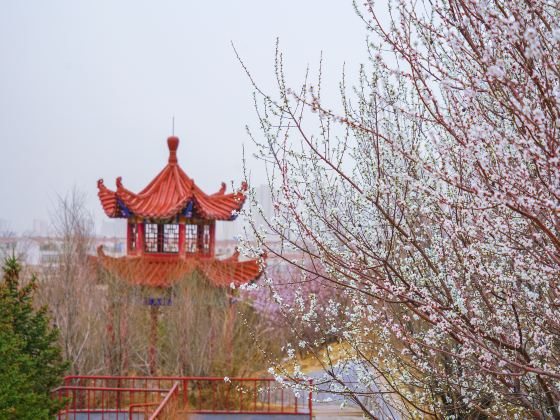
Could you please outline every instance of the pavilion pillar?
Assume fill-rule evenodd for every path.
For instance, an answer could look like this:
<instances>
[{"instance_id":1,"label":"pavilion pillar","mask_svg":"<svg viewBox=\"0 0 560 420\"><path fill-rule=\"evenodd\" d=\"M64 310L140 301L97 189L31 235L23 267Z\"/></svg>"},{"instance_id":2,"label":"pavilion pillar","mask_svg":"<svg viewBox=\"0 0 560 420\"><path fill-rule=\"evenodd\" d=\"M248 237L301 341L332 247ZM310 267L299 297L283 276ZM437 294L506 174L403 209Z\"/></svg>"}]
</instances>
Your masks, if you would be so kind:
<instances>
[{"instance_id":1,"label":"pavilion pillar","mask_svg":"<svg viewBox=\"0 0 560 420\"><path fill-rule=\"evenodd\" d=\"M158 329L159 307L153 304L150 308L150 315L151 321L150 338L148 356L148 360L150 375L155 375L157 366L157 356L158 334Z\"/></svg>"},{"instance_id":2,"label":"pavilion pillar","mask_svg":"<svg viewBox=\"0 0 560 420\"><path fill-rule=\"evenodd\" d=\"M107 360L106 361L110 374L115 374L115 354L116 340L114 328L114 319L113 304L110 302L107 309L107 320L106 329L109 341L108 352L107 350L106 356Z\"/></svg>"},{"instance_id":3,"label":"pavilion pillar","mask_svg":"<svg viewBox=\"0 0 560 420\"><path fill-rule=\"evenodd\" d=\"M128 339L128 316L129 312L127 307L121 315L120 324L120 347L123 353L121 354L122 359L119 365L119 374L124 375L128 374L128 370L129 364L128 362L129 348L130 343Z\"/></svg>"},{"instance_id":4,"label":"pavilion pillar","mask_svg":"<svg viewBox=\"0 0 560 420\"><path fill-rule=\"evenodd\" d=\"M137 252L140 254L144 254L144 246L145 230L145 226L142 220L138 220L137 225L137 236L138 234L137 241Z\"/></svg>"},{"instance_id":5,"label":"pavilion pillar","mask_svg":"<svg viewBox=\"0 0 560 420\"><path fill-rule=\"evenodd\" d=\"M179 255L183 255L184 254L185 236L186 227L184 221L180 221L179 224L179 231L178 240L179 242L178 247L178 251Z\"/></svg>"},{"instance_id":6,"label":"pavilion pillar","mask_svg":"<svg viewBox=\"0 0 560 420\"><path fill-rule=\"evenodd\" d=\"M210 225L210 253L213 258L215 255L215 221L211 221L213 222Z\"/></svg>"}]
</instances>

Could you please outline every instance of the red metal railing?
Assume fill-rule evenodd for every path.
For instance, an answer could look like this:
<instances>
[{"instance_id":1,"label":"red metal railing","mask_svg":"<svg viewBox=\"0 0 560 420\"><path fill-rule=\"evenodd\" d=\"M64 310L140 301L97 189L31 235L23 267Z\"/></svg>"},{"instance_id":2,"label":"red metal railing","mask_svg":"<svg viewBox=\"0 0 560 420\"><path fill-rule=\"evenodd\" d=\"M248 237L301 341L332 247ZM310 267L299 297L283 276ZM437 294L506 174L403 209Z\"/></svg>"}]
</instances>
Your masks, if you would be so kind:
<instances>
[{"instance_id":1,"label":"red metal railing","mask_svg":"<svg viewBox=\"0 0 560 420\"><path fill-rule=\"evenodd\" d=\"M57 419L73 420L86 418L89 419L94 415L101 415L103 419L105 414L128 414L130 405L137 405L140 401L144 404L153 403L156 405L160 404L161 396L166 394L170 390L166 389L138 388L96 386L63 386L53 390L53 398L61 401L65 401L65 406L58 414Z\"/></svg>"},{"instance_id":2,"label":"red metal railing","mask_svg":"<svg viewBox=\"0 0 560 420\"><path fill-rule=\"evenodd\" d=\"M226 381L222 378L193 377L183 379L181 394L185 411L193 413L227 413L250 414L271 414L300 415L306 413L310 403L302 402L292 391L278 385L273 378L231 378Z\"/></svg>"},{"instance_id":3,"label":"red metal railing","mask_svg":"<svg viewBox=\"0 0 560 420\"><path fill-rule=\"evenodd\" d=\"M128 415L128 419L131 420L135 419L139 414L143 416L141 418L145 419L150 417L153 411L154 407L159 407L160 403L138 403L129 405Z\"/></svg>"},{"instance_id":4,"label":"red metal railing","mask_svg":"<svg viewBox=\"0 0 560 420\"><path fill-rule=\"evenodd\" d=\"M176 382L152 415L148 420L167 419L173 419L178 409L179 382Z\"/></svg>"},{"instance_id":5,"label":"red metal railing","mask_svg":"<svg viewBox=\"0 0 560 420\"><path fill-rule=\"evenodd\" d=\"M76 414L96 413L96 415L107 413L127 413L131 419L135 414L147 416L152 413L160 418L173 408L180 413L213 413L258 414L307 415L312 418L313 412L311 387L307 388L300 383L299 395L279 384L273 378L236 378L208 377L189 377L167 376L158 377L144 376L70 376L65 378L64 385L53 392L53 398L66 401L65 407L59 414L58 419L77 419Z\"/></svg>"}]
</instances>

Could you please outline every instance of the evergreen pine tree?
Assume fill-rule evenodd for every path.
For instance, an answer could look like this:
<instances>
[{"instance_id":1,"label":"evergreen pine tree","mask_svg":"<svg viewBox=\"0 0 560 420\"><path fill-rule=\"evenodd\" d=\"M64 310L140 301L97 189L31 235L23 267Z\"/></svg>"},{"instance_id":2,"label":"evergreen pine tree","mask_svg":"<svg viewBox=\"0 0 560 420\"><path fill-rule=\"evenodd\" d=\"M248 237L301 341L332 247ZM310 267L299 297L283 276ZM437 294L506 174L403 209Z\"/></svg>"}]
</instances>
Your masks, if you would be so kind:
<instances>
[{"instance_id":1,"label":"evergreen pine tree","mask_svg":"<svg viewBox=\"0 0 560 420\"><path fill-rule=\"evenodd\" d=\"M35 309L33 305L34 291L36 287L35 275L25 287L20 284L21 267L15 256L4 260L3 278L0 282L0 419L49 419L56 413L59 403L50 398L51 390L61 383L63 374L67 366L61 355L61 350L57 343L58 331L50 326L46 307Z\"/></svg>"}]
</instances>

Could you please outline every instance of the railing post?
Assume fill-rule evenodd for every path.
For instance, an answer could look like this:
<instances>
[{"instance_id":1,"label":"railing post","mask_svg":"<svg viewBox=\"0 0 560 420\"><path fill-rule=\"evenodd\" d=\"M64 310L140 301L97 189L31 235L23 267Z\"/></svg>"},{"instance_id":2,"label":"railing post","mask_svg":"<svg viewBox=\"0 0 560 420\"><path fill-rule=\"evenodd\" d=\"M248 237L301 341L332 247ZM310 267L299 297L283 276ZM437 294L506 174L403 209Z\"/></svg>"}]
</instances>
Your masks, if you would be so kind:
<instances>
[{"instance_id":1,"label":"railing post","mask_svg":"<svg viewBox=\"0 0 560 420\"><path fill-rule=\"evenodd\" d=\"M231 382L227 382L229 383L226 383L227 390L226 391L225 410L226 412L230 412L230 407L229 398L231 390L232 384L231 386Z\"/></svg>"},{"instance_id":2,"label":"railing post","mask_svg":"<svg viewBox=\"0 0 560 420\"><path fill-rule=\"evenodd\" d=\"M267 394L268 402L268 412L270 412L270 395L271 397L270 390L270 381L267 381L267 392L268 396Z\"/></svg>"},{"instance_id":3,"label":"railing post","mask_svg":"<svg viewBox=\"0 0 560 420\"><path fill-rule=\"evenodd\" d=\"M217 408L217 402L218 386L217 382L213 382L215 386L212 385L212 383L211 381L210 386L212 390L212 411L215 412L216 412Z\"/></svg>"},{"instance_id":4,"label":"railing post","mask_svg":"<svg viewBox=\"0 0 560 420\"><path fill-rule=\"evenodd\" d=\"M240 413L242 411L243 403L243 393L242 386L239 386L239 397L240 395L239 409Z\"/></svg>"},{"instance_id":5,"label":"railing post","mask_svg":"<svg viewBox=\"0 0 560 420\"><path fill-rule=\"evenodd\" d=\"M257 382L258 381L254 380L254 406L253 410L256 411L257 401Z\"/></svg>"},{"instance_id":6,"label":"railing post","mask_svg":"<svg viewBox=\"0 0 560 420\"><path fill-rule=\"evenodd\" d=\"M117 413L120 408L120 404L121 400L120 392L118 391L117 390L116 399L116 405ZM119 378L117 382L117 388L121 388L121 378ZM118 413L117 416L118 418Z\"/></svg>"},{"instance_id":7,"label":"railing post","mask_svg":"<svg viewBox=\"0 0 560 420\"><path fill-rule=\"evenodd\" d=\"M313 416L312 396L312 393L313 379L310 379L309 382L310 387L308 399L309 412L310 420L312 420Z\"/></svg>"},{"instance_id":8,"label":"railing post","mask_svg":"<svg viewBox=\"0 0 560 420\"><path fill-rule=\"evenodd\" d=\"M66 416L68 419L68 413L70 409L69 395L69 391L67 387L66 389L65 392L66 404L65 402L66 412Z\"/></svg>"},{"instance_id":9,"label":"railing post","mask_svg":"<svg viewBox=\"0 0 560 420\"><path fill-rule=\"evenodd\" d=\"M199 407L199 409L202 409L202 398L200 385L200 381L197 381L198 397L198 402L197 407Z\"/></svg>"}]
</instances>

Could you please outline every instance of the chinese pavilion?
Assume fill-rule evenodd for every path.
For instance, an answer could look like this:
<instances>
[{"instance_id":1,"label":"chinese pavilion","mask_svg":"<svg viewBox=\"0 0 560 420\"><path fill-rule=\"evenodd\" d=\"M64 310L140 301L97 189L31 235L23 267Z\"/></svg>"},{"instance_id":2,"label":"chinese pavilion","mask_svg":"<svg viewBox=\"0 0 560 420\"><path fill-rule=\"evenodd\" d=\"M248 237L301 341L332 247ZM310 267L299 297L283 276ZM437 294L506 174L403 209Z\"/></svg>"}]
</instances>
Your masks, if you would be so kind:
<instances>
[{"instance_id":1,"label":"chinese pavilion","mask_svg":"<svg viewBox=\"0 0 560 420\"><path fill-rule=\"evenodd\" d=\"M106 187L102 179L98 181L98 195L107 217L127 219L127 255L122 257L110 257L104 253L102 247L98 248L97 262L102 268L131 285L152 289L163 290L196 271L215 287L229 287L232 283L236 286L256 280L262 272L262 266L258 260L240 260L238 251L226 258L215 256L215 233L216 221L230 221L236 218L245 200L246 183L242 183L240 191L226 193L226 184L222 183L220 190L212 195L204 193L178 164L177 153L179 139L174 136L167 138L169 158L166 166L140 193L133 193L124 187L121 178L117 178L115 192ZM150 369L154 371L158 306L163 306L161 300L150 301L153 338L150 351Z\"/></svg>"}]
</instances>

